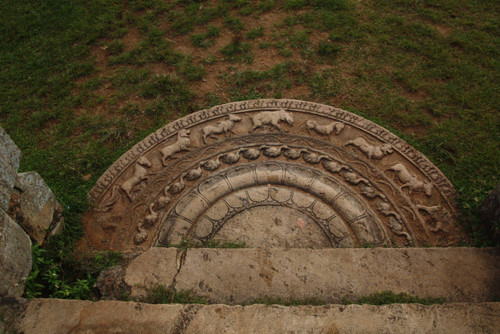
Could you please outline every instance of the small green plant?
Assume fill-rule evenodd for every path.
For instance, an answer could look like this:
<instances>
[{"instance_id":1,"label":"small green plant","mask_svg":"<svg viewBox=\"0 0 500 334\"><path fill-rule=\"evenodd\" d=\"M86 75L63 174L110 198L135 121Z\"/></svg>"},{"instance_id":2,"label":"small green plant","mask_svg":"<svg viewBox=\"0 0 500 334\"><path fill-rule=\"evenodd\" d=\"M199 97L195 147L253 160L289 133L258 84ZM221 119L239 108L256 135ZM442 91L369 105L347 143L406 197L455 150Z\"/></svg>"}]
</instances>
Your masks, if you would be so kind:
<instances>
[{"instance_id":1,"label":"small green plant","mask_svg":"<svg viewBox=\"0 0 500 334\"><path fill-rule=\"evenodd\" d=\"M206 304L208 303L207 299L203 297L197 296L190 290L185 290L177 291L172 287L165 287L161 285L157 285L146 288L146 295L141 301L146 303L155 304L170 304L174 303L179 304Z\"/></svg>"},{"instance_id":2,"label":"small green plant","mask_svg":"<svg viewBox=\"0 0 500 334\"><path fill-rule=\"evenodd\" d=\"M210 55L206 57L200 60L202 61L199 61L203 64L208 65L214 64L217 60L215 56L216 55Z\"/></svg>"},{"instance_id":3,"label":"small green plant","mask_svg":"<svg viewBox=\"0 0 500 334\"><path fill-rule=\"evenodd\" d=\"M214 38L218 37L220 33L220 28L216 26L209 26L206 33L192 34L190 37L192 42L194 46L198 47L207 48L213 46L214 42Z\"/></svg>"},{"instance_id":4,"label":"small green plant","mask_svg":"<svg viewBox=\"0 0 500 334\"><path fill-rule=\"evenodd\" d=\"M289 38L291 48L298 49L306 48L310 43L309 37L307 32L303 30L300 30L293 32Z\"/></svg>"},{"instance_id":5,"label":"small green plant","mask_svg":"<svg viewBox=\"0 0 500 334\"><path fill-rule=\"evenodd\" d=\"M329 56L336 55L341 51L341 47L332 43L327 40L324 40L319 43L317 50L317 53L321 56Z\"/></svg>"},{"instance_id":6,"label":"small green plant","mask_svg":"<svg viewBox=\"0 0 500 334\"><path fill-rule=\"evenodd\" d=\"M253 63L253 57L251 51L251 45L247 43L242 42L238 39L234 39L232 42L223 47L220 51L225 57L225 60L235 63L237 62L246 63Z\"/></svg>"},{"instance_id":7,"label":"small green plant","mask_svg":"<svg viewBox=\"0 0 500 334\"><path fill-rule=\"evenodd\" d=\"M102 270L111 266L119 264L123 259L121 253L110 252L99 253L79 259L66 259L69 263L57 263L54 258L49 256L48 252L37 244L32 245L32 270L26 281L24 296L29 299L39 297L45 297L69 299L89 299L91 289L97 279L98 275ZM64 267L70 265L73 269L73 277L65 275Z\"/></svg>"},{"instance_id":8,"label":"small green plant","mask_svg":"<svg viewBox=\"0 0 500 334\"><path fill-rule=\"evenodd\" d=\"M192 241L188 239L184 239L178 244L170 244L166 247L172 247L184 249L193 248L247 248L245 242L239 242L223 241L212 239L204 243L196 242Z\"/></svg>"},{"instance_id":9,"label":"small green plant","mask_svg":"<svg viewBox=\"0 0 500 334\"><path fill-rule=\"evenodd\" d=\"M288 58L292 57L293 53L291 49L287 48L282 48L278 50L279 55L280 55L284 57Z\"/></svg>"},{"instance_id":10,"label":"small green plant","mask_svg":"<svg viewBox=\"0 0 500 334\"><path fill-rule=\"evenodd\" d=\"M122 41L118 40L114 40L108 44L106 50L109 54L114 55L121 53L124 49L124 44Z\"/></svg>"},{"instance_id":11,"label":"small green plant","mask_svg":"<svg viewBox=\"0 0 500 334\"><path fill-rule=\"evenodd\" d=\"M213 239L207 242L207 243L203 245L203 247L208 248L245 248L247 247L245 242L237 242L221 241Z\"/></svg>"},{"instance_id":12,"label":"small green plant","mask_svg":"<svg viewBox=\"0 0 500 334\"><path fill-rule=\"evenodd\" d=\"M258 47L261 49L267 49L271 47L271 43L267 41L261 41L260 43L259 41Z\"/></svg>"},{"instance_id":13,"label":"small green plant","mask_svg":"<svg viewBox=\"0 0 500 334\"><path fill-rule=\"evenodd\" d=\"M303 8L306 4L306 0L287 0L284 6L287 10L288 9L294 10Z\"/></svg>"},{"instance_id":14,"label":"small green plant","mask_svg":"<svg viewBox=\"0 0 500 334\"><path fill-rule=\"evenodd\" d=\"M350 300L344 296L342 303L345 304L359 304L382 305L400 303L417 303L425 305L442 304L447 301L443 298L421 298L417 296L413 296L406 293L401 293L397 294L391 291L384 291L379 293L375 293L367 296L363 296L359 298L355 301Z\"/></svg>"},{"instance_id":15,"label":"small green plant","mask_svg":"<svg viewBox=\"0 0 500 334\"><path fill-rule=\"evenodd\" d=\"M264 35L264 32L263 27L257 27L259 28L255 28L247 32L246 37L248 39L255 39Z\"/></svg>"},{"instance_id":16,"label":"small green plant","mask_svg":"<svg viewBox=\"0 0 500 334\"><path fill-rule=\"evenodd\" d=\"M247 303L242 304L245 305L259 304L270 305L279 305L288 306L311 305L318 306L321 305L325 305L328 303L318 298L296 299L291 298L289 299L285 299L277 297L274 298L265 296L267 297L263 297L257 298Z\"/></svg>"},{"instance_id":17,"label":"small green plant","mask_svg":"<svg viewBox=\"0 0 500 334\"><path fill-rule=\"evenodd\" d=\"M228 16L224 19L224 23L226 27L227 27L234 32L238 32L242 30L243 30L244 26L240 19L232 16Z\"/></svg>"}]
</instances>

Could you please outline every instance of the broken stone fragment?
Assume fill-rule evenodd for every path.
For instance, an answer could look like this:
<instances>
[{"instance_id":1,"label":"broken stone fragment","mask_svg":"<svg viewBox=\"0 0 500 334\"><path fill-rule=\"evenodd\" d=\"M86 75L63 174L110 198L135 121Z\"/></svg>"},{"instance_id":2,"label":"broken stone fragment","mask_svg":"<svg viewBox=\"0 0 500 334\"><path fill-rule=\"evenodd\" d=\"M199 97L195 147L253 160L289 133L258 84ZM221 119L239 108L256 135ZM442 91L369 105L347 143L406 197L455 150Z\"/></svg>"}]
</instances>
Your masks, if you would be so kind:
<instances>
[{"instance_id":1,"label":"broken stone fragment","mask_svg":"<svg viewBox=\"0 0 500 334\"><path fill-rule=\"evenodd\" d=\"M31 270L32 261L31 258L31 242L28 236L19 225L15 222L2 210L0 210L0 297L20 297L23 293L26 280Z\"/></svg>"},{"instance_id":2,"label":"broken stone fragment","mask_svg":"<svg viewBox=\"0 0 500 334\"><path fill-rule=\"evenodd\" d=\"M14 186L21 156L21 152L5 131L0 126L0 208L7 212L10 200L13 186Z\"/></svg>"},{"instance_id":3,"label":"broken stone fragment","mask_svg":"<svg viewBox=\"0 0 500 334\"><path fill-rule=\"evenodd\" d=\"M62 229L62 207L57 201L54 194L46 184L38 173L34 172L18 173L12 196L11 205L9 211L13 219L17 221L33 240L39 244L43 244L47 234L52 235L56 233Z\"/></svg>"}]
</instances>

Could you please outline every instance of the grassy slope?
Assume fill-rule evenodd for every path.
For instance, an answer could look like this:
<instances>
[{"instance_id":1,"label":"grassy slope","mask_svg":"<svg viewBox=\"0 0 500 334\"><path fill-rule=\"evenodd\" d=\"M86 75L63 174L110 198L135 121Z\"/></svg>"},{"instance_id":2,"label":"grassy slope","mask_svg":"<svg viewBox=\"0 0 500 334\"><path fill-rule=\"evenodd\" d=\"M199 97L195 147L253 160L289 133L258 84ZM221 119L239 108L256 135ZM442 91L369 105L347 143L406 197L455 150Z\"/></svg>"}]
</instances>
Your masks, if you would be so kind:
<instances>
[{"instance_id":1,"label":"grassy slope","mask_svg":"<svg viewBox=\"0 0 500 334\"><path fill-rule=\"evenodd\" d=\"M477 206L499 181L500 169L499 56L499 3L495 1L405 0L350 1L345 0L181 1L138 0L134 1L6 1L0 14L0 123L22 149L21 171L36 170L43 176L66 209L65 215L68 228L50 254L61 254L60 247L69 247L80 232L78 215L86 209L86 193L105 169L126 150L153 130L187 113L224 102L263 97L298 98L334 105L360 114L383 125L401 136L424 153L445 172L459 192L464 226L470 231L475 244L487 245L488 241L477 221Z\"/></svg>"}]
</instances>

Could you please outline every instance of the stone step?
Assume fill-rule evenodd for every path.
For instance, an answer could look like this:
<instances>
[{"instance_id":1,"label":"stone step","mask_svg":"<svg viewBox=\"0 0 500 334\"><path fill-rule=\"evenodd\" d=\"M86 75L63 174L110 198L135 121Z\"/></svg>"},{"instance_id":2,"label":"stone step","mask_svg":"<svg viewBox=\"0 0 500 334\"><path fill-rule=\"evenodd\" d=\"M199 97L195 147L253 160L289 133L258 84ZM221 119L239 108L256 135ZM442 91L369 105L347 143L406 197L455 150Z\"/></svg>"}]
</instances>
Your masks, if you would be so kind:
<instances>
[{"instance_id":1,"label":"stone step","mask_svg":"<svg viewBox=\"0 0 500 334\"><path fill-rule=\"evenodd\" d=\"M211 303L239 304L252 302L260 298L304 300L315 299L327 303L340 303L345 299L356 300L360 297L389 290L395 293L405 293L423 298L443 298L448 302L478 302L493 301L500 296L500 253L498 249L488 248L408 248L404 249L386 248L363 249L357 248L339 249L202 249L152 248L133 259L126 267L110 269L102 274L98 282L98 286L104 298L121 295L129 289L131 299L141 301L147 295L149 287L163 286L168 287L173 286L176 291L189 290L195 295L206 298Z\"/></svg>"},{"instance_id":2,"label":"stone step","mask_svg":"<svg viewBox=\"0 0 500 334\"><path fill-rule=\"evenodd\" d=\"M367 333L498 333L500 329L500 303L455 303L426 306L418 304L394 304L381 306L365 305L340 305L306 306L251 305L247 306L174 304L148 304L132 302L106 301L93 302L87 301L47 299L37 299L20 304L0 306L2 314L15 309L20 316L16 319L0 317L0 332L3 324L4 330L27 334L54 333L179 333Z\"/></svg>"}]
</instances>

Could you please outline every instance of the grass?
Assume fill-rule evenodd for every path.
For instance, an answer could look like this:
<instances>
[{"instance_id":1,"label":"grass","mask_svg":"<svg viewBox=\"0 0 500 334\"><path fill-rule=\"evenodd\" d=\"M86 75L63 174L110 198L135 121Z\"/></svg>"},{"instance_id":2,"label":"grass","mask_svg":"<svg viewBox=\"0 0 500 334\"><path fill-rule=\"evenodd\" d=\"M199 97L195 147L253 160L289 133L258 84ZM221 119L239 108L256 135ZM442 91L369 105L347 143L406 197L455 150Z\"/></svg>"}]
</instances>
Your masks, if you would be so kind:
<instances>
[{"instance_id":1,"label":"grass","mask_svg":"<svg viewBox=\"0 0 500 334\"><path fill-rule=\"evenodd\" d=\"M146 295L141 301L141 302L153 304L170 304L174 303L179 304L208 304L208 302L205 298L197 296L190 290L185 290L177 291L172 287L167 288L161 285L149 287L146 290Z\"/></svg>"},{"instance_id":2,"label":"grass","mask_svg":"<svg viewBox=\"0 0 500 334\"><path fill-rule=\"evenodd\" d=\"M343 304L360 304L379 305L383 305L399 303L416 303L425 305L442 304L447 301L443 298L421 298L417 296L413 296L406 293L401 293L397 294L391 291L384 291L382 292L360 297L356 301L352 301L346 298L343 299Z\"/></svg>"},{"instance_id":3,"label":"grass","mask_svg":"<svg viewBox=\"0 0 500 334\"><path fill-rule=\"evenodd\" d=\"M194 242L185 238L180 244L170 244L166 247L172 247L184 249L193 248L233 248L231 249L240 248L247 248L245 242L236 242L224 241L213 239L211 239L204 243Z\"/></svg>"},{"instance_id":4,"label":"grass","mask_svg":"<svg viewBox=\"0 0 500 334\"><path fill-rule=\"evenodd\" d=\"M262 298L257 298L247 303L242 304L245 305L251 305L255 304L274 305L293 306L308 305L319 306L329 304L321 299L316 298L302 299L287 298L283 298L275 297L277 298L265 297L260 297Z\"/></svg>"},{"instance_id":5,"label":"grass","mask_svg":"<svg viewBox=\"0 0 500 334\"><path fill-rule=\"evenodd\" d=\"M478 205L499 182L500 169L499 58L500 42L499 19L500 3L491 1L471 2L465 0L422 2L406 0L350 1L346 0L212 1L162 1L156 0L120 2L96 1L65 2L58 0L45 3L6 0L0 19L0 123L23 151L20 171L36 171L41 174L65 209L66 228L63 236L45 247L58 266L64 266L65 259L57 253L70 254L76 240L82 235L81 216L87 209L86 194L102 173L122 154L152 131L185 114L224 102L264 97L299 98L340 107L359 114L390 129L428 156L451 180L459 195L460 223L471 237L470 245L483 246L492 245L490 234L479 221ZM77 274L73 281L86 278Z\"/></svg>"}]
</instances>

